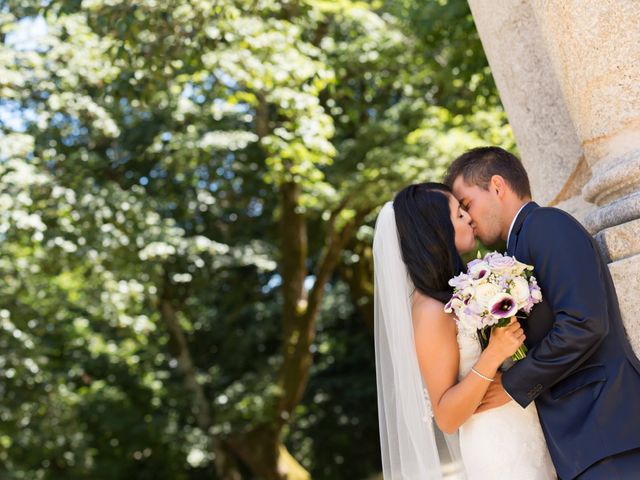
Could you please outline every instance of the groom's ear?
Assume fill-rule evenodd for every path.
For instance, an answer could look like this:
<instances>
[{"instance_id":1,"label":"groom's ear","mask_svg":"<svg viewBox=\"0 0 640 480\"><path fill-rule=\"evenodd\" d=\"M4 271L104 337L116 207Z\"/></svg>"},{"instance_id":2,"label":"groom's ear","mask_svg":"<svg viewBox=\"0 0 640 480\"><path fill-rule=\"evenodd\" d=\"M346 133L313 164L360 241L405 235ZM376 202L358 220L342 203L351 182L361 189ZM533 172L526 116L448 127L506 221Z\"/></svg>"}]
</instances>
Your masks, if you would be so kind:
<instances>
[{"instance_id":1,"label":"groom's ear","mask_svg":"<svg viewBox=\"0 0 640 480\"><path fill-rule=\"evenodd\" d=\"M490 180L489 187L489 191L496 194L500 199L504 198L505 193L506 194L508 186L506 182L502 176L498 175L493 175Z\"/></svg>"}]
</instances>

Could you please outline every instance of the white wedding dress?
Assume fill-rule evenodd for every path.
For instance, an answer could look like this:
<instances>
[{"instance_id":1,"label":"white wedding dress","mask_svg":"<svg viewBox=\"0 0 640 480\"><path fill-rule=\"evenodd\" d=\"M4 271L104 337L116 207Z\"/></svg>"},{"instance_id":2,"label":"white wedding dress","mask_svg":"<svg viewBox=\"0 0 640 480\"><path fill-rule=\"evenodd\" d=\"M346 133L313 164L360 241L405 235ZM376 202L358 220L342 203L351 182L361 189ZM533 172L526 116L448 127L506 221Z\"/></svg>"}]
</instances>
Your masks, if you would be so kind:
<instances>
[{"instance_id":1,"label":"white wedding dress","mask_svg":"<svg viewBox=\"0 0 640 480\"><path fill-rule=\"evenodd\" d=\"M460 448L467 478L471 480L545 480L557 478L545 441L534 403L524 409L513 400L501 407L489 410L473 415L459 429ZM470 332L458 332L458 341L460 353L459 379L465 378L480 356L481 347L475 330Z\"/></svg>"}]
</instances>

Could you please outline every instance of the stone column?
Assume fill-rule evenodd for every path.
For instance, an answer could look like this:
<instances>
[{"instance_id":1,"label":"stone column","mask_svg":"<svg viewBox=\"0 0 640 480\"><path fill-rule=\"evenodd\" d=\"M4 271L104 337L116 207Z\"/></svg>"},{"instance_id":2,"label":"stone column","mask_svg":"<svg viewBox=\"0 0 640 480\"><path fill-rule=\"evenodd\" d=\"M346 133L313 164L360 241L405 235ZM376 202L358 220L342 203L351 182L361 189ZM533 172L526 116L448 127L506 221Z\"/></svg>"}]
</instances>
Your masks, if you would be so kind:
<instances>
[{"instance_id":1,"label":"stone column","mask_svg":"<svg viewBox=\"0 0 640 480\"><path fill-rule=\"evenodd\" d=\"M611 271L615 281L628 332L637 353L640 353L640 314L635 303L640 293L640 2L636 0L530 0L576 133L580 141L591 175L582 192L584 199L598 206L583 218L586 227L598 240L605 254L609 257Z\"/></svg>"},{"instance_id":2,"label":"stone column","mask_svg":"<svg viewBox=\"0 0 640 480\"><path fill-rule=\"evenodd\" d=\"M586 218L586 225L593 233L640 217L640 202L637 197L640 193L640 2L633 0L530 0L560 84L565 102L592 174L583 191L585 199L594 202L600 207Z\"/></svg>"},{"instance_id":3,"label":"stone column","mask_svg":"<svg viewBox=\"0 0 640 480\"><path fill-rule=\"evenodd\" d=\"M469 4L502 101L514 133L523 163L529 174L534 198L539 203L545 205L557 205L582 218L591 206L584 202L580 194L582 188L590 176L581 145L572 123L560 86L529 0L469 0Z\"/></svg>"}]
</instances>

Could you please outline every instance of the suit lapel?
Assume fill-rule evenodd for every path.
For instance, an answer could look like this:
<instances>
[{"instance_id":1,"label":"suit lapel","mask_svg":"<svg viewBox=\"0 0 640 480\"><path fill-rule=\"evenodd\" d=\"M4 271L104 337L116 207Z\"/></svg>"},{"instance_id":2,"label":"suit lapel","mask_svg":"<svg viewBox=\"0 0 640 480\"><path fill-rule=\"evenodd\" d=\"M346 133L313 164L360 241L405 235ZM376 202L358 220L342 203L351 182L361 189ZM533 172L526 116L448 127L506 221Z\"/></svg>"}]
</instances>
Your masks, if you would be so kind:
<instances>
[{"instance_id":1,"label":"suit lapel","mask_svg":"<svg viewBox=\"0 0 640 480\"><path fill-rule=\"evenodd\" d=\"M518 239L519 234L526 218L531 212L539 207L539 205L532 201L525 205L522 209L517 216L509 237L508 242L507 256L514 256Z\"/></svg>"}]
</instances>

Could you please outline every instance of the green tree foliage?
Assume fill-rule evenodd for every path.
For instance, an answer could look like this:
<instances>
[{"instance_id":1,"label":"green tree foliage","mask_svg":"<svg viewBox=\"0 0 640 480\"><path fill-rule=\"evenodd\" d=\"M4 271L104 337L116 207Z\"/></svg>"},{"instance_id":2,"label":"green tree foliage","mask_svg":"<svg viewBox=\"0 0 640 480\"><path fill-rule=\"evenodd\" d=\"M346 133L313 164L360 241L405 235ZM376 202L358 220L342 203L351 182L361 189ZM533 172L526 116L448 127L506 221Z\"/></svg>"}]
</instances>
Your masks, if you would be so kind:
<instances>
[{"instance_id":1,"label":"green tree foliage","mask_svg":"<svg viewBox=\"0 0 640 480\"><path fill-rule=\"evenodd\" d=\"M25 1L0 1L0 322L0 477L15 479L205 479L364 478L379 470L375 384L372 357L372 282L371 243L376 212L403 184L440 178L450 159L471 146L488 143L514 147L465 1L391 1L145 0Z\"/></svg>"}]
</instances>

